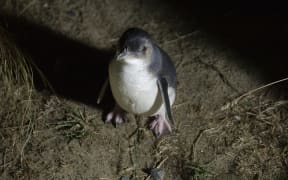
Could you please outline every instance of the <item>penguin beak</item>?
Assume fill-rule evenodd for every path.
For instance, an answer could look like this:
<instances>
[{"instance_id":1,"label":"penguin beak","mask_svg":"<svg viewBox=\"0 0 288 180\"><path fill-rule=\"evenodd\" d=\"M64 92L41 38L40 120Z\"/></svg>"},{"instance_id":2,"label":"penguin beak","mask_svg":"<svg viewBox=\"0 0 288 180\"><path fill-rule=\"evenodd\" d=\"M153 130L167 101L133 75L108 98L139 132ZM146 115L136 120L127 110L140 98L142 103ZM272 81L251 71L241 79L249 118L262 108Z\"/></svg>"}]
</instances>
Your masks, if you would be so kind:
<instances>
[{"instance_id":1,"label":"penguin beak","mask_svg":"<svg viewBox=\"0 0 288 180\"><path fill-rule=\"evenodd\" d=\"M125 50L124 52L120 52L117 56L116 60L119 61L123 60L126 55L126 54Z\"/></svg>"},{"instance_id":2,"label":"penguin beak","mask_svg":"<svg viewBox=\"0 0 288 180\"><path fill-rule=\"evenodd\" d=\"M121 61L121 60L125 59L126 56L129 55L129 52L127 48L124 48L123 50L118 53L120 54L118 54L116 59L117 61Z\"/></svg>"}]
</instances>

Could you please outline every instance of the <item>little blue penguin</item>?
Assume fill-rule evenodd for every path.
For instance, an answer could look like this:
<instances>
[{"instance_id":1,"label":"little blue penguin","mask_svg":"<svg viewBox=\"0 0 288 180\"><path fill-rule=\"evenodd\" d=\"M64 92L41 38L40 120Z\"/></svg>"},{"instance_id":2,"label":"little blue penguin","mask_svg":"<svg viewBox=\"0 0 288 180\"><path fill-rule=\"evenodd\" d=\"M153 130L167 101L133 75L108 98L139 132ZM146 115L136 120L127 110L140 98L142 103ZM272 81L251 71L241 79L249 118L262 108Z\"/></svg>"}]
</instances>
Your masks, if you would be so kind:
<instances>
[{"instance_id":1,"label":"little blue penguin","mask_svg":"<svg viewBox=\"0 0 288 180\"><path fill-rule=\"evenodd\" d=\"M147 117L151 120L147 126L152 130L156 137L160 137L164 134L172 132L172 129L174 122L171 111L171 107L175 101L176 93L176 71L175 67L167 53L157 45L150 35L144 30L137 28L130 28L124 32L119 41L116 56L109 64L109 82L116 104L113 110L107 114L105 122L110 122L116 124L125 122L124 116L126 112Z\"/></svg>"}]
</instances>

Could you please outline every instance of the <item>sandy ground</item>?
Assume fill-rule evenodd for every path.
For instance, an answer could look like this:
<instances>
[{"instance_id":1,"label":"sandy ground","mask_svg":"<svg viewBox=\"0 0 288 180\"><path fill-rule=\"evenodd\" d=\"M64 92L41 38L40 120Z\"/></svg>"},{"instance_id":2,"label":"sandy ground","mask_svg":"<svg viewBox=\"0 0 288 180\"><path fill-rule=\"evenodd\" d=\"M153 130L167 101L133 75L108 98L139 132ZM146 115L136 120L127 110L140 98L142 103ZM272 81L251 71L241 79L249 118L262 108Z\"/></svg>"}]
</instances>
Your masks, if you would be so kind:
<instances>
[{"instance_id":1,"label":"sandy ground","mask_svg":"<svg viewBox=\"0 0 288 180\"><path fill-rule=\"evenodd\" d=\"M20 49L35 62L45 75L55 91L45 88L36 74L35 111L33 130L28 136L19 137L16 121L11 124L2 118L0 131L2 135L0 150L0 179L118 179L124 175L137 179L145 179L148 175L149 169L159 166L164 170L166 179L287 179L287 124L286 102L273 87L245 97L235 105L223 110L221 108L241 95L266 83L283 78L281 62L261 63L260 58L273 59L274 50L269 57L264 50L249 51L260 44L261 33L255 35L256 30L254 24L239 24L216 18L199 18L180 6L172 2L155 1L109 0L102 1L84 0L41 1L37 0L8 0L0 2L0 11L5 12L4 25L11 33ZM130 27L140 27L149 32L159 44L171 57L177 69L178 84L176 101L173 110L176 123L173 133L158 140L153 135L145 126L144 117L138 124L131 114L129 123L114 128L111 124L103 124L103 116L114 105L108 92L102 105L96 105L96 100L101 86L107 76L107 65L114 52L113 48L122 32ZM236 35L234 29L242 28L244 36ZM278 71L274 71L275 67L279 67ZM271 41L268 36L266 41Z\"/></svg>"}]
</instances>

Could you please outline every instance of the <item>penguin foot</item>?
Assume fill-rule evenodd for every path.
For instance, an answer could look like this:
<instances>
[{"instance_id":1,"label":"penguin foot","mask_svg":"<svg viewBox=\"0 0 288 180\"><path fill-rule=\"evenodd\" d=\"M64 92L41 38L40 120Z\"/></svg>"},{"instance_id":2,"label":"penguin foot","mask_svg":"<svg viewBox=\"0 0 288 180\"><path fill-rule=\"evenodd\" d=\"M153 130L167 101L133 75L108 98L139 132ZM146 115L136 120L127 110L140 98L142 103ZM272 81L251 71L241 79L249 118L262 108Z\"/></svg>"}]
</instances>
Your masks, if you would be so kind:
<instances>
[{"instance_id":1,"label":"penguin foot","mask_svg":"<svg viewBox=\"0 0 288 180\"><path fill-rule=\"evenodd\" d=\"M125 122L126 122L125 111L122 109L117 105L115 105L114 109L106 115L105 123L112 123L115 127L117 124L121 124Z\"/></svg>"},{"instance_id":2,"label":"penguin foot","mask_svg":"<svg viewBox=\"0 0 288 180\"><path fill-rule=\"evenodd\" d=\"M155 134L157 138L161 136L166 133L171 133L172 131L172 129L168 121L165 117L165 116L159 114L159 115L154 116L152 121L149 125L150 130L152 130L154 134Z\"/></svg>"}]
</instances>

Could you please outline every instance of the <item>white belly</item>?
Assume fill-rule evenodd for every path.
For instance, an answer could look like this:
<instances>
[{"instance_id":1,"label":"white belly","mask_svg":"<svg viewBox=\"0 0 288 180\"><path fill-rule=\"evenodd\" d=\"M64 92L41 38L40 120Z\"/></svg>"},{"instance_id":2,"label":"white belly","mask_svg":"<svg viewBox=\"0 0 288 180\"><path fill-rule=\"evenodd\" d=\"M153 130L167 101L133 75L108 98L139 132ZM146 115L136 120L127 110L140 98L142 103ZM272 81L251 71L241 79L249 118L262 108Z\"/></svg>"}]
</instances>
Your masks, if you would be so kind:
<instances>
[{"instance_id":1,"label":"white belly","mask_svg":"<svg viewBox=\"0 0 288 180\"><path fill-rule=\"evenodd\" d=\"M157 80L155 76L154 76L146 70L145 66L126 65L116 64L120 62L115 61L110 64L109 69L109 79L112 92L115 99L119 106L128 112L135 114L139 114L149 116L155 114L160 108L162 103L160 94L157 85Z\"/></svg>"}]
</instances>

